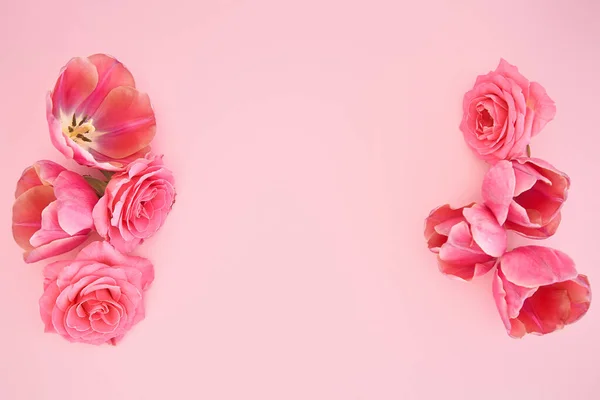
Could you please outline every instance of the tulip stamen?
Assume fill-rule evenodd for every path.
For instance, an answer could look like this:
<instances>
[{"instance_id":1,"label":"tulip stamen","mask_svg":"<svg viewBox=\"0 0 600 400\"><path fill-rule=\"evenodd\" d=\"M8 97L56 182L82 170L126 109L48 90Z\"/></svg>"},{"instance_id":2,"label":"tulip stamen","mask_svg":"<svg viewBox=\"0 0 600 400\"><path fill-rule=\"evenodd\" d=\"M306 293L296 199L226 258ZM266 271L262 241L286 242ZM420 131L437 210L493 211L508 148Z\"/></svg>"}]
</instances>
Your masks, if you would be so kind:
<instances>
[{"instance_id":1,"label":"tulip stamen","mask_svg":"<svg viewBox=\"0 0 600 400\"><path fill-rule=\"evenodd\" d=\"M70 125L66 126L66 131L63 127L63 131L71 140L84 142L86 143L90 143L93 141L87 135L95 132L95 128L89 120L89 116L85 115L79 122L76 114L73 114Z\"/></svg>"}]
</instances>

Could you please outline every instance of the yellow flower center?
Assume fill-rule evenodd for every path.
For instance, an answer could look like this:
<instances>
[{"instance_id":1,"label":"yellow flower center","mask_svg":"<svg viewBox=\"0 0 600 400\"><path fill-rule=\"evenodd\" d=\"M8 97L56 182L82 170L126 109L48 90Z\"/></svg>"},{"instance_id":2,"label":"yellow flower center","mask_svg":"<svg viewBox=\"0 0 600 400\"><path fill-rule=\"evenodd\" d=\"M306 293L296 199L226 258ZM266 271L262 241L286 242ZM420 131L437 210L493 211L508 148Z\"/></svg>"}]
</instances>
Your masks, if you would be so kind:
<instances>
[{"instance_id":1,"label":"yellow flower center","mask_svg":"<svg viewBox=\"0 0 600 400\"><path fill-rule=\"evenodd\" d=\"M92 123L88 116L83 116L80 120L74 113L69 122L64 122L65 120L63 117L63 124L62 130L64 134L72 140L76 142L81 145L85 145L92 142L91 138L95 132L95 128Z\"/></svg>"}]
</instances>

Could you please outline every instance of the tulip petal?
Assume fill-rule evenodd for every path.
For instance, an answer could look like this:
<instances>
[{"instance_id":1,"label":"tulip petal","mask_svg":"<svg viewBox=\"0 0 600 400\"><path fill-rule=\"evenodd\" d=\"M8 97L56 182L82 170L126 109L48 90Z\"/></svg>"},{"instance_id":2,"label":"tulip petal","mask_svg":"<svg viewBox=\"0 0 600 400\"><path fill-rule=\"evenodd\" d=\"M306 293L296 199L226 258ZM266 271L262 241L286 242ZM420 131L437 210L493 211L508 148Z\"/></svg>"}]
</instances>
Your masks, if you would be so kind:
<instances>
[{"instance_id":1,"label":"tulip petal","mask_svg":"<svg viewBox=\"0 0 600 400\"><path fill-rule=\"evenodd\" d=\"M16 199L13 207L12 226L13 236L18 245L25 250L31 249L32 247L29 241L32 235L41 228L42 214L43 210L55 199L53 188L49 186L37 186L28 190Z\"/></svg>"},{"instance_id":2,"label":"tulip petal","mask_svg":"<svg viewBox=\"0 0 600 400\"><path fill-rule=\"evenodd\" d=\"M148 146L155 135L156 126L154 114L147 94L141 93L134 88L122 86L114 89L108 94L94 115L93 123L96 128L97 134L90 145L94 150L108 157L117 159L127 157Z\"/></svg>"},{"instance_id":3,"label":"tulip petal","mask_svg":"<svg viewBox=\"0 0 600 400\"><path fill-rule=\"evenodd\" d=\"M508 221L505 225L506 229L514 231L522 236L533 239L544 239L549 237L555 234L560 224L561 220L561 213L559 212L548 224L540 227L530 227L521 225Z\"/></svg>"},{"instance_id":4,"label":"tulip petal","mask_svg":"<svg viewBox=\"0 0 600 400\"><path fill-rule=\"evenodd\" d=\"M531 288L542 286L573 279L578 275L573 261L569 256L562 252L554 249L540 246L522 246L504 254L500 261L500 267L508 280L514 284L519 286Z\"/></svg>"},{"instance_id":5,"label":"tulip petal","mask_svg":"<svg viewBox=\"0 0 600 400\"><path fill-rule=\"evenodd\" d=\"M87 235L78 235L76 236L69 237L62 239L56 240L47 244L26 252L24 255L24 261L27 263L33 263L47 258L56 256L65 253L74 249L85 242L87 238Z\"/></svg>"},{"instance_id":6,"label":"tulip petal","mask_svg":"<svg viewBox=\"0 0 600 400\"><path fill-rule=\"evenodd\" d=\"M34 187L43 185L33 165L24 170L18 182L17 182L15 194L15 199L28 190Z\"/></svg>"},{"instance_id":7,"label":"tulip petal","mask_svg":"<svg viewBox=\"0 0 600 400\"><path fill-rule=\"evenodd\" d=\"M118 87L123 86L135 87L135 82L133 77L129 70L120 62L114 58L104 54L96 54L87 58L95 68L98 76L98 82L93 91L80 105L77 110L77 115L94 115L99 106L111 90Z\"/></svg>"},{"instance_id":8,"label":"tulip petal","mask_svg":"<svg viewBox=\"0 0 600 400\"><path fill-rule=\"evenodd\" d=\"M470 281L474 278L485 274L493 268L495 264L495 260L491 260L483 263L467 264L455 264L442 260L438 255L438 265L439 269L443 274L458 278L464 281Z\"/></svg>"},{"instance_id":9,"label":"tulip petal","mask_svg":"<svg viewBox=\"0 0 600 400\"><path fill-rule=\"evenodd\" d=\"M56 84L52 93L52 102L55 108L53 114L58 120L61 115L61 110L64 114L71 115L76 109L94 90L98 82L98 73L94 65L86 58L77 57L70 60L63 70Z\"/></svg>"},{"instance_id":10,"label":"tulip petal","mask_svg":"<svg viewBox=\"0 0 600 400\"><path fill-rule=\"evenodd\" d=\"M509 161L501 160L491 167L485 175L482 186L482 196L485 204L493 213L496 217L498 224L503 225L507 219L509 208L513 198L516 182L514 171L512 165Z\"/></svg>"},{"instance_id":11,"label":"tulip petal","mask_svg":"<svg viewBox=\"0 0 600 400\"><path fill-rule=\"evenodd\" d=\"M439 251L439 256L441 260L454 264L471 265L478 263L484 263L490 260L492 257L484 253L473 240L468 224L464 220L458 224L452 227L447 241L441 247Z\"/></svg>"},{"instance_id":12,"label":"tulip petal","mask_svg":"<svg viewBox=\"0 0 600 400\"><path fill-rule=\"evenodd\" d=\"M60 227L58 219L58 202L54 201L47 206L42 212L41 219L41 228L30 237L30 244L34 247L38 247L49 243L55 240L61 239L71 236Z\"/></svg>"},{"instance_id":13,"label":"tulip petal","mask_svg":"<svg viewBox=\"0 0 600 400\"><path fill-rule=\"evenodd\" d=\"M446 236L448 236L451 226L455 225L455 223L449 226L445 225L442 226L442 231L440 232L437 227L449 220L463 220L462 212L463 208L454 209L448 204L442 206L438 207L431 211L425 222L424 236L428 244L429 249L438 248L446 241Z\"/></svg>"},{"instance_id":14,"label":"tulip petal","mask_svg":"<svg viewBox=\"0 0 600 400\"><path fill-rule=\"evenodd\" d=\"M493 214L487 207L475 203L472 207L463 209L463 214L466 220L470 225L471 232L473 239L478 246L487 254L494 257L499 257L506 251L507 241L507 237L505 229L499 224Z\"/></svg>"},{"instance_id":15,"label":"tulip petal","mask_svg":"<svg viewBox=\"0 0 600 400\"><path fill-rule=\"evenodd\" d=\"M98 200L98 198L94 191L82 176L70 171L65 171L56 179L54 188L57 199L59 203L58 214L58 218L61 228L70 235L74 235L93 228L93 224L92 211Z\"/></svg>"}]
</instances>

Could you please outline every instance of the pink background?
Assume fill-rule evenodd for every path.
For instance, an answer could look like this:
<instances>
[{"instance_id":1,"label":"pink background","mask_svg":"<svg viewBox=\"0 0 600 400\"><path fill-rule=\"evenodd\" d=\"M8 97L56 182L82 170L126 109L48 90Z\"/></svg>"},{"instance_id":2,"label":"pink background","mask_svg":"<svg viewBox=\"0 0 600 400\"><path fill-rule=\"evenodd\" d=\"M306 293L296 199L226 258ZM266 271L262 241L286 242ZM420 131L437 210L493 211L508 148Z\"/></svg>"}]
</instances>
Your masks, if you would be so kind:
<instances>
[{"instance_id":1,"label":"pink background","mask_svg":"<svg viewBox=\"0 0 600 400\"><path fill-rule=\"evenodd\" d=\"M513 340L506 335L491 296L490 275L468 285L442 277L422 238L422 221L431 208L448 201L455 205L476 199L485 166L470 154L458 129L462 97L477 75L495 68L500 56L519 66L524 75L543 84L558 106L557 118L533 141L533 152L571 174L573 185L558 234L546 243L568 252L599 291L598 214L600 55L600 3L594 0L484 1L363 1L29 1L0 0L0 67L1 175L0 214L2 262L0 269L0 399L284 399L371 400L404 399L600 399L600 314L594 304L584 320L553 335ZM137 251L155 262L157 278L147 298L147 316L118 347L69 344L56 335L44 334L36 305L42 289L41 265L25 265L9 231L14 184L24 168L41 157L65 162L49 142L45 117L45 92L53 86L59 70L72 56L106 52L118 57L132 70L141 89L151 94L160 129L155 144L177 175L179 198L162 232Z\"/></svg>"}]
</instances>

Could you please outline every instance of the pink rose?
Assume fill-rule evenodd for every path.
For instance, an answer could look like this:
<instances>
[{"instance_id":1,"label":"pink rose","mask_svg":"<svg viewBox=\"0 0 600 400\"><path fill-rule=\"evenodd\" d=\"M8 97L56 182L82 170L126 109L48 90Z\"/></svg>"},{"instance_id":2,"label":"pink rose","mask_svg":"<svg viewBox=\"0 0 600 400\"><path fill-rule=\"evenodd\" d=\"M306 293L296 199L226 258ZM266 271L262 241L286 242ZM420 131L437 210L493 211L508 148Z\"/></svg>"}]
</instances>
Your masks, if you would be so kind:
<instances>
[{"instance_id":1,"label":"pink rose","mask_svg":"<svg viewBox=\"0 0 600 400\"><path fill-rule=\"evenodd\" d=\"M512 161L500 161L489 169L484 178L482 189L482 195L485 203L494 213L499 223L508 229L513 230L526 237L539 239L551 236L555 233L560 223L561 217L560 211L567 198L570 181L568 176L543 160L528 158L520 158Z\"/></svg>"},{"instance_id":2,"label":"pink rose","mask_svg":"<svg viewBox=\"0 0 600 400\"><path fill-rule=\"evenodd\" d=\"M507 238L505 230L499 225L491 211L484 206L476 204L453 210L448 204L433 210L425 221L425 236L429 249L433 252L438 254L438 265L442 273L468 281L489 271L495 264L497 258L505 252L507 244Z\"/></svg>"},{"instance_id":3,"label":"pink rose","mask_svg":"<svg viewBox=\"0 0 600 400\"><path fill-rule=\"evenodd\" d=\"M80 342L92 344L101 344L106 343L115 344L136 324L145 317L143 294L154 279L153 265L145 258L122 255L106 242L93 242L79 252L74 260L53 262L44 269L44 293L39 301L41 317L45 325L45 332L55 332L72 342Z\"/></svg>"},{"instance_id":4,"label":"pink rose","mask_svg":"<svg viewBox=\"0 0 600 400\"><path fill-rule=\"evenodd\" d=\"M172 173L163 164L162 157L148 155L129 164L125 171L113 175L106 188L104 196L100 199L93 212L94 221L97 232L122 252L127 253L132 251L135 247L154 234L163 224L174 203L175 197L174 179Z\"/></svg>"},{"instance_id":5,"label":"pink rose","mask_svg":"<svg viewBox=\"0 0 600 400\"><path fill-rule=\"evenodd\" d=\"M591 301L591 288L587 277L577 273L574 263L567 255L557 250L539 246L524 246L507 253L501 259L493 281L493 293L498 310L509 335L518 339L528 333L543 334L552 332L578 320L587 312Z\"/></svg>"},{"instance_id":6,"label":"pink rose","mask_svg":"<svg viewBox=\"0 0 600 400\"><path fill-rule=\"evenodd\" d=\"M115 171L123 169L125 165L149 152L149 146L155 134L156 127L154 114L148 96L138 91L131 73L118 60L103 54L96 54L86 58L73 58L63 69L52 92L47 97L47 117L52 143L65 156L83 165L97 167L104 170Z\"/></svg>"},{"instance_id":7,"label":"pink rose","mask_svg":"<svg viewBox=\"0 0 600 400\"><path fill-rule=\"evenodd\" d=\"M25 263L31 263L67 252L82 244L87 238L93 227L92 211L99 197L81 176L51 161L42 160L37 162L25 170L17 184L15 195L16 200L13 206L12 225L13 236L18 245L25 250L24 259Z\"/></svg>"},{"instance_id":8,"label":"pink rose","mask_svg":"<svg viewBox=\"0 0 600 400\"><path fill-rule=\"evenodd\" d=\"M515 158L523 155L532 137L539 133L546 123L554 118L556 111L555 105L541 85L535 82L530 82L518 72L517 68L502 59L495 71L478 77L472 90L465 94L463 102L463 117L460 128L467 143L478 157L489 162L494 162L498 160Z\"/></svg>"}]
</instances>

